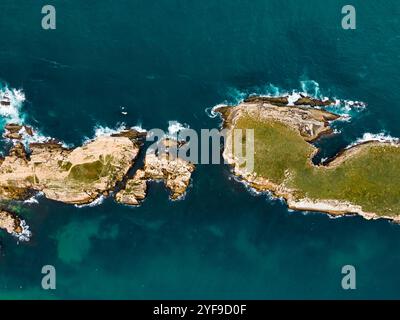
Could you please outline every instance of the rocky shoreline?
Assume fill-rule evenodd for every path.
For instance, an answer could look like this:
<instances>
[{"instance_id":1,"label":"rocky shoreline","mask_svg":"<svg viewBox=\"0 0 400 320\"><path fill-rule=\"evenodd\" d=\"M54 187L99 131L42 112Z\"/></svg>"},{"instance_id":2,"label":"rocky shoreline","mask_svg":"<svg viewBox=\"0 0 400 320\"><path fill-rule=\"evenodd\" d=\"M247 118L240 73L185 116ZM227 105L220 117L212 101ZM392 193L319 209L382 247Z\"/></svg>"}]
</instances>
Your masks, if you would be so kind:
<instances>
[{"instance_id":1,"label":"rocky shoreline","mask_svg":"<svg viewBox=\"0 0 400 320\"><path fill-rule=\"evenodd\" d=\"M147 153L145 157L143 167L135 171L133 177L129 178L128 173L134 165L146 137L147 133L133 129L123 130L114 134L100 136L77 148L66 148L56 140L50 140L38 143L29 143L27 147L23 144L25 135L33 135L33 130L26 126L12 123L5 126L5 132L3 136L11 141L12 145L6 157L0 157L0 200L6 202L14 200L21 201L27 200L39 192L48 199L74 205L84 205L92 203L103 196L107 196L118 189L117 185L125 182L124 187L115 194L115 201L129 205L139 205L146 196L147 188L147 182L153 180L162 180L170 193L170 199L175 200L183 197L191 179L191 174L195 168L193 164L178 157L178 150L185 143L166 138L161 142L165 152L161 154ZM9 233L24 238L24 225L16 214L3 210L0 215L0 228L4 229Z\"/></svg>"},{"instance_id":2,"label":"rocky shoreline","mask_svg":"<svg viewBox=\"0 0 400 320\"><path fill-rule=\"evenodd\" d=\"M42 143L29 143L29 153L20 141L15 142L8 155L0 160L0 199L5 200L25 200L37 192L42 192L46 198L53 200L71 204L86 204L92 202L102 195L107 194L112 191L118 181L121 181L131 167L139 152L141 142L138 132L132 130L121 132L119 136L101 136L80 147L72 149L64 148L59 142L52 140Z\"/></svg>"},{"instance_id":3,"label":"rocky shoreline","mask_svg":"<svg viewBox=\"0 0 400 320\"><path fill-rule=\"evenodd\" d=\"M92 203L101 197L107 196L113 193L116 201L123 204L137 206L146 198L149 181L162 181L170 193L170 200L181 199L185 194L196 166L179 156L179 150L186 143L165 136L159 143L160 149L145 154L142 166L130 173L141 151L147 132L129 129L95 138L76 148L66 148L56 140L51 140L26 144L27 138L35 135L33 129L27 126L9 122L5 127L3 137L13 144L7 155L0 158L0 200L4 202L15 200L26 200L40 192L45 198L69 204L84 205ZM368 219L387 218L400 223L400 215L392 216L366 211L362 206L346 201L300 197L295 189L284 183L277 183L268 178L245 170L233 153L232 132L241 117L245 116L261 122L280 122L297 134L312 147L307 163L311 167L320 167L333 170L350 159L374 146L395 145L400 147L399 143L368 141L346 148L333 157L318 165L312 164L312 159L319 150L312 143L322 137L333 133L330 122L340 119L339 115L327 111L323 108L335 103L331 99L321 100L301 95L297 101L289 101L288 97L274 97L250 96L237 106L219 106L213 109L223 120L222 127L228 131L222 154L226 162L231 166L233 174L252 189L262 192L271 192L274 196L285 199L289 208L294 210L323 212L333 215L358 214ZM22 239L29 239L30 233L25 223L14 213L3 210L0 213L0 228ZM291 180L293 173L285 170L285 180Z\"/></svg>"},{"instance_id":4,"label":"rocky shoreline","mask_svg":"<svg viewBox=\"0 0 400 320\"><path fill-rule=\"evenodd\" d=\"M8 123L5 127L4 137L13 140L21 140L25 134L26 135L33 136L33 129L30 127L25 125L21 125L13 123Z\"/></svg>"},{"instance_id":5,"label":"rocky shoreline","mask_svg":"<svg viewBox=\"0 0 400 320\"><path fill-rule=\"evenodd\" d=\"M130 205L139 205L141 201L145 199L147 188L147 181L163 181L167 189L170 190L170 200L176 200L184 196L190 181L192 172L195 170L195 165L183 159L178 156L179 148L184 144L173 139L165 138L160 142L163 152L158 154L151 152L146 154L144 162L144 167L136 171L134 177L128 180L125 187L117 193L115 197L118 202Z\"/></svg>"},{"instance_id":6,"label":"rocky shoreline","mask_svg":"<svg viewBox=\"0 0 400 320\"><path fill-rule=\"evenodd\" d=\"M29 153L21 141L22 137L13 135L27 129L23 126L15 124L7 124L5 136L14 140L8 155L0 159L0 200L26 200L41 191L46 198L64 203L80 205L91 203L101 196L107 195L114 190L117 184L127 177L127 173L133 166L142 146L147 133L132 129L126 130L106 136L101 136L79 147L71 149L65 148L56 139L41 143L29 143ZM165 151L161 154L147 153L144 160L144 166L136 171L133 177L127 179L125 187L117 192L115 197L118 202L133 205L137 205L145 198L147 189L147 181L154 180L162 180L171 193L170 197L173 201L180 198L184 195L189 183L195 165L178 157L178 150L184 144L166 137L161 143Z\"/></svg>"},{"instance_id":7,"label":"rocky shoreline","mask_svg":"<svg viewBox=\"0 0 400 320\"><path fill-rule=\"evenodd\" d=\"M288 101L287 97L262 97L252 96L236 106L219 106L213 110L219 113L223 121L222 125L223 129L233 130L238 119L245 114L263 120L274 120L282 122L298 131L305 141L311 143L323 136L331 134L330 122L340 119L340 116L321 109L314 109L313 107L330 105L333 101L324 101L303 97L292 106L287 107ZM274 196L285 200L289 208L293 210L304 211L320 212L335 216L358 214L369 220L383 218L400 223L400 214L394 216L380 215L373 212L365 211L362 206L353 204L347 201L342 201L327 199L320 199L298 198L295 190L287 187L285 183L279 184L272 182L268 178L259 176L253 172L248 172L240 167L230 147L232 142L228 141L230 136L228 131L227 139L223 153L223 157L231 167L232 173L250 188L258 192L270 192ZM400 143L366 141L342 150L338 154L319 165L326 168L335 168L349 159L372 146L395 145L400 148ZM320 150L316 148L308 160L312 165L312 158Z\"/></svg>"}]
</instances>

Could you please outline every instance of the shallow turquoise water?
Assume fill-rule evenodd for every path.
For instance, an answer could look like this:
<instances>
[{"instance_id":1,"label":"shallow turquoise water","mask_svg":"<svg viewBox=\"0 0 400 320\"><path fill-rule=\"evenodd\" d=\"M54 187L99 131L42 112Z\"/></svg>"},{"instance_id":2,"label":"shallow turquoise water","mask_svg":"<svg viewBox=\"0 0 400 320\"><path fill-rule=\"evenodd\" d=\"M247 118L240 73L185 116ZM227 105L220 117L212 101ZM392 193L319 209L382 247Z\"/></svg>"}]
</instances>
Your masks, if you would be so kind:
<instances>
[{"instance_id":1,"label":"shallow turquoise water","mask_svg":"<svg viewBox=\"0 0 400 320\"><path fill-rule=\"evenodd\" d=\"M324 155L331 155L367 132L375 133L384 132L399 137L400 93L399 89L399 1L351 1L357 10L357 30L347 32L341 28L341 8L347 1L200 0L196 1L171 0L147 1L51 1L57 10L57 30L44 32L40 26L42 2L2 0L0 4L0 29L2 36L0 55L0 77L12 87L23 88L27 99L22 110L30 123L41 129L44 135L57 137L68 143L79 144L87 136L93 136L95 125L114 127L120 122L151 128L167 128L169 120L176 120L196 129L217 127L218 121L207 116L205 109L223 101L234 102L241 92L262 92L269 84L289 90L300 89L300 81L317 80L323 94L368 103L367 108L348 123L339 124L342 135L321 142ZM170 202L162 184L152 184L148 198L139 209L122 206L107 198L101 206L78 208L41 199L39 204L20 204L20 210L34 234L30 242L17 244L15 239L1 233L0 298L400 298L400 279L395 276L400 264L400 227L385 221L366 221L359 217L332 219L322 214L305 214L288 211L283 203L252 195L240 184L232 180L227 167L202 165L193 174L193 183L184 201ZM57 268L57 290L50 292L41 290L41 267L49 263ZM357 268L357 290L349 292L341 289L341 269L347 263ZM122 106L129 114L121 114Z\"/></svg>"}]
</instances>

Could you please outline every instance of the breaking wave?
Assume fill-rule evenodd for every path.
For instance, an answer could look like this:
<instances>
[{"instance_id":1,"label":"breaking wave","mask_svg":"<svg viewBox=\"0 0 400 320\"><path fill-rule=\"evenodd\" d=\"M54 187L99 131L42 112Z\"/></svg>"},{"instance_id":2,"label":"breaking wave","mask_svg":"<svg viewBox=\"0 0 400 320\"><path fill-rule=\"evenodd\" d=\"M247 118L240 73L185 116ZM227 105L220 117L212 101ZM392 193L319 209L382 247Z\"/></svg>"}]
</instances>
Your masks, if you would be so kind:
<instances>
[{"instance_id":1,"label":"breaking wave","mask_svg":"<svg viewBox=\"0 0 400 320\"><path fill-rule=\"evenodd\" d=\"M0 116L2 119L2 125L4 126L6 122L13 122L20 123L24 121L24 116L21 112L22 106L25 100L25 95L22 89L17 89L11 88L6 84L0 82Z\"/></svg>"},{"instance_id":2,"label":"breaking wave","mask_svg":"<svg viewBox=\"0 0 400 320\"><path fill-rule=\"evenodd\" d=\"M176 138L180 131L184 130L189 128L189 125L185 124L181 124L180 122L176 121L169 121L168 132L168 136Z\"/></svg>"},{"instance_id":3,"label":"breaking wave","mask_svg":"<svg viewBox=\"0 0 400 320\"><path fill-rule=\"evenodd\" d=\"M10 88L8 84L4 83L0 83L0 121L1 129L2 131L7 123L14 123L22 125L26 125L32 128L33 135L28 134L24 127L19 132L22 137L21 141L27 148L30 143L35 143L46 142L52 139L52 137L46 136L41 133L38 129L32 126L28 123L26 123L26 116L22 110L23 105L26 99L25 95L22 89ZM63 146L68 147L68 145L62 141Z\"/></svg>"},{"instance_id":4,"label":"breaking wave","mask_svg":"<svg viewBox=\"0 0 400 320\"><path fill-rule=\"evenodd\" d=\"M30 198L26 200L23 201L24 204L30 204L28 205L37 204L39 203L38 198L40 198L44 196L44 193L43 192L39 192L37 193Z\"/></svg>"},{"instance_id":5,"label":"breaking wave","mask_svg":"<svg viewBox=\"0 0 400 320\"><path fill-rule=\"evenodd\" d=\"M106 126L95 125L97 126L94 128L94 137L92 138L96 138L102 136L110 136L117 133L127 129L126 124L124 123L119 123L115 128L111 128Z\"/></svg>"},{"instance_id":6,"label":"breaking wave","mask_svg":"<svg viewBox=\"0 0 400 320\"><path fill-rule=\"evenodd\" d=\"M364 133L362 137L358 139L353 143L348 146L347 149L359 144L371 141L384 142L395 144L399 144L400 143L400 139L391 136L386 133L382 132L382 133L375 134L369 133Z\"/></svg>"},{"instance_id":7,"label":"breaking wave","mask_svg":"<svg viewBox=\"0 0 400 320\"><path fill-rule=\"evenodd\" d=\"M102 204L104 202L105 198L105 196L101 195L93 201L87 204L77 205L78 204L73 205L77 208L91 207L95 207Z\"/></svg>"},{"instance_id":8,"label":"breaking wave","mask_svg":"<svg viewBox=\"0 0 400 320\"><path fill-rule=\"evenodd\" d=\"M143 126L140 125L129 127L124 123L119 123L113 128L111 128L107 126L96 125L94 128L94 133L93 137L87 137L87 136L83 138L83 144L87 143L94 140L95 139L102 136L110 136L114 134L120 133L122 131L130 129L133 129L139 132L145 132L147 131L141 127Z\"/></svg>"},{"instance_id":9,"label":"breaking wave","mask_svg":"<svg viewBox=\"0 0 400 320\"><path fill-rule=\"evenodd\" d=\"M21 229L22 227L22 231L21 233L17 233L13 232L12 235L18 239L18 241L23 242L29 242L32 235L31 230L30 232L29 227L26 223L25 220L21 220L20 223Z\"/></svg>"},{"instance_id":10,"label":"breaking wave","mask_svg":"<svg viewBox=\"0 0 400 320\"><path fill-rule=\"evenodd\" d=\"M299 89L289 90L270 84L262 86L251 87L249 90L240 90L236 88L228 88L226 95L227 95L227 100L213 107L205 109L210 118L215 118L217 115L214 110L218 107L224 105L236 105L242 102L247 97L253 95L268 97L273 97L284 96L288 97L288 106L293 106L296 101L302 96L308 96L325 101L330 99L334 101L334 104L323 108L326 110L335 113L341 116L340 121L349 121L356 116L366 108L367 104L364 102L356 100L341 99L334 96L332 97L327 97L321 89L319 83L313 80L304 80L300 82Z\"/></svg>"},{"instance_id":11,"label":"breaking wave","mask_svg":"<svg viewBox=\"0 0 400 320\"><path fill-rule=\"evenodd\" d=\"M217 108L222 107L227 105L225 104L221 103L216 105L212 107L210 107L205 109L206 114L211 118L215 118L218 117L219 114L216 112L215 111Z\"/></svg>"}]
</instances>

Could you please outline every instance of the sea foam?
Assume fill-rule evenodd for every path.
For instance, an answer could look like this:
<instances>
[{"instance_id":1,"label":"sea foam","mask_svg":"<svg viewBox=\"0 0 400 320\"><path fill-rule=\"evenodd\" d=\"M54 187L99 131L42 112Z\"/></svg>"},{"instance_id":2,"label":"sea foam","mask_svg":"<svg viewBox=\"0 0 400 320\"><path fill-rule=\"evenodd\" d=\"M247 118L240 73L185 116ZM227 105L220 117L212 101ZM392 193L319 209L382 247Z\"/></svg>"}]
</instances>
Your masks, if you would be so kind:
<instances>
[{"instance_id":1,"label":"sea foam","mask_svg":"<svg viewBox=\"0 0 400 320\"><path fill-rule=\"evenodd\" d=\"M23 242L29 242L32 235L31 230L30 232L29 227L26 223L25 220L21 220L20 223L21 229L22 227L22 231L21 233L17 233L13 232L12 235L18 239L18 241Z\"/></svg>"},{"instance_id":2,"label":"sea foam","mask_svg":"<svg viewBox=\"0 0 400 320\"><path fill-rule=\"evenodd\" d=\"M78 204L73 205L77 208L91 207L95 207L102 204L104 202L105 198L105 196L101 195L93 201L87 204L77 205Z\"/></svg>"},{"instance_id":3,"label":"sea foam","mask_svg":"<svg viewBox=\"0 0 400 320\"><path fill-rule=\"evenodd\" d=\"M22 89L17 89L11 88L6 84L0 84L0 97L1 101L8 101L9 105L0 104L0 115L6 122L10 122L19 123L23 121L23 115L21 111L22 106L25 100L25 95Z\"/></svg>"},{"instance_id":4,"label":"sea foam","mask_svg":"<svg viewBox=\"0 0 400 320\"><path fill-rule=\"evenodd\" d=\"M21 142L27 147L28 147L30 143L39 143L46 142L52 139L52 138L43 134L36 128L32 126L28 123L26 123L26 115L22 112L22 107L26 99L25 95L22 89L10 88L8 84L0 83L0 100L10 103L6 105L0 104L0 114L2 130L7 123L14 123L22 125L26 125L32 128L33 134L32 136L28 134L23 127L20 132L22 136ZM65 143L61 142L65 148L69 146Z\"/></svg>"},{"instance_id":5,"label":"sea foam","mask_svg":"<svg viewBox=\"0 0 400 320\"><path fill-rule=\"evenodd\" d=\"M324 101L330 100L322 91L318 82L314 80L304 80L300 82L299 89L289 90L282 88L272 84L269 84L261 86L252 87L246 90L242 90L235 88L228 88L227 93L227 101L211 108L206 109L206 113L212 118L216 117L215 109L219 106L224 105L236 105L242 103L245 98L249 96L254 95L265 97L275 97L286 96L288 99L288 105L293 106L296 101L303 96L307 96ZM361 101L344 99L338 98L333 96L333 100L335 103L333 105L324 107L325 110L335 113L341 116L337 121L349 121L356 116L366 108L366 103Z\"/></svg>"},{"instance_id":6,"label":"sea foam","mask_svg":"<svg viewBox=\"0 0 400 320\"><path fill-rule=\"evenodd\" d=\"M180 131L184 130L189 128L189 125L180 123L181 122L175 121L169 121L168 130L168 136L175 137L179 134Z\"/></svg>"},{"instance_id":7,"label":"sea foam","mask_svg":"<svg viewBox=\"0 0 400 320\"><path fill-rule=\"evenodd\" d=\"M371 141L384 142L393 144L397 144L396 145L400 143L400 139L398 138L393 137L388 134L384 132L382 132L377 134L369 133L364 133L362 137L358 139L347 147L347 149L359 144Z\"/></svg>"},{"instance_id":8,"label":"sea foam","mask_svg":"<svg viewBox=\"0 0 400 320\"><path fill-rule=\"evenodd\" d=\"M126 130L133 129L139 132L146 132L146 130L142 128L142 126L141 125L137 125L132 127L128 127L125 123L121 122L123 123L117 123L117 125L113 128L106 126L96 125L94 128L94 133L93 137L87 137L87 136L83 138L83 144L87 143L94 140L95 139L102 136L110 136L114 134L120 133L122 131Z\"/></svg>"}]
</instances>

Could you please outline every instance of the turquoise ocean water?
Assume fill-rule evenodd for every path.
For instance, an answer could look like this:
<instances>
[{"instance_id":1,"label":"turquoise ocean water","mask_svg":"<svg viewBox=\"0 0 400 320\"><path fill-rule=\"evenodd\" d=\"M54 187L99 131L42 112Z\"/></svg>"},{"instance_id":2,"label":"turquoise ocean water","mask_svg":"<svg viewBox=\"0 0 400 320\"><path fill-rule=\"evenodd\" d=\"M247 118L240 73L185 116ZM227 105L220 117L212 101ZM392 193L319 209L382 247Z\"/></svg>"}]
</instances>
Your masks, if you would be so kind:
<instances>
[{"instance_id":1,"label":"turquoise ocean water","mask_svg":"<svg viewBox=\"0 0 400 320\"><path fill-rule=\"evenodd\" d=\"M319 86L318 94L349 100L363 101L367 106L361 111L354 111L351 121L336 124L339 135L319 142L323 156L329 156L368 133L380 133L400 137L399 119L400 115L399 64L400 40L399 1L351 0L357 11L357 30L341 29L341 9L349 1L333 0L192 0L47 1L1 0L0 5L0 79L11 88L22 88L26 99L17 113L46 136L56 137L69 144L78 145L87 137L93 137L96 127L116 127L123 122L130 126L141 125L145 128L168 128L168 121L178 121L195 129L217 127L219 121L208 116L206 109L222 102L235 102L246 93L309 89L313 91ZM400 227L386 221L367 221L359 217L332 219L324 214L289 212L284 203L262 195L254 196L241 184L232 179L228 167L221 165L199 165L193 176L192 184L184 201L171 202L162 184L151 184L148 197L141 207L133 208L116 204L111 198L97 206L78 208L39 198L39 203L16 203L15 207L30 225L33 235L31 242L23 243L1 232L0 298L244 298L400 298L400 278L396 275L400 265ZM45 31L41 28L41 7L51 2L57 9L57 30ZM50 264L57 269L57 290L49 292L41 289L41 267ZM355 265L357 272L357 289L349 292L341 288L341 267L348 264Z\"/></svg>"}]
</instances>

